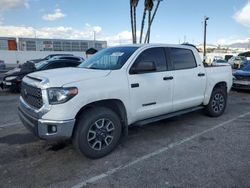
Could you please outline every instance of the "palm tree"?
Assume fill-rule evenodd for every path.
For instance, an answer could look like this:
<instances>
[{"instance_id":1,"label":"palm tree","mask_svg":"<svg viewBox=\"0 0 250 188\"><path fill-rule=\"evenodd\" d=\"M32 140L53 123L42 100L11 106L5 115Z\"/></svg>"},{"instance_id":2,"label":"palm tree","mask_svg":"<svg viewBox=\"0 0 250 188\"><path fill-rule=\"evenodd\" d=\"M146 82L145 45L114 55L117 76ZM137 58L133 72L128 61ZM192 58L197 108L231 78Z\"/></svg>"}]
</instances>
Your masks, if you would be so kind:
<instances>
[{"instance_id":1,"label":"palm tree","mask_svg":"<svg viewBox=\"0 0 250 188\"><path fill-rule=\"evenodd\" d=\"M150 39L150 35L149 37L150 33L151 27L155 17L157 11L159 7L160 3L162 0L157 0L157 4L152 17L149 23L148 29L146 35L144 42L144 43L148 42L149 44Z\"/></svg>"},{"instance_id":2,"label":"palm tree","mask_svg":"<svg viewBox=\"0 0 250 188\"><path fill-rule=\"evenodd\" d=\"M150 14L152 10L153 6L153 0L145 0L144 4L144 8L142 20L141 26L140 39L140 43L142 42L142 38L143 34L144 26L146 15L146 11L150 12L149 13L149 23L150 21Z\"/></svg>"},{"instance_id":3,"label":"palm tree","mask_svg":"<svg viewBox=\"0 0 250 188\"><path fill-rule=\"evenodd\" d=\"M150 23L151 19L151 12L153 8L153 4L154 6L153 1L154 0L151 0L148 8L148 28L149 32L148 35L148 39L147 43L149 43L150 35L150 28L151 30L150 26L151 27Z\"/></svg>"},{"instance_id":4,"label":"palm tree","mask_svg":"<svg viewBox=\"0 0 250 188\"><path fill-rule=\"evenodd\" d=\"M134 29L133 16L133 11L132 0L130 0L130 15L131 25L132 37L132 41L134 44Z\"/></svg>"},{"instance_id":5,"label":"palm tree","mask_svg":"<svg viewBox=\"0 0 250 188\"><path fill-rule=\"evenodd\" d=\"M136 28L136 8L138 4L139 0L130 0L130 9L131 23L132 35L133 43L137 43Z\"/></svg>"}]
</instances>

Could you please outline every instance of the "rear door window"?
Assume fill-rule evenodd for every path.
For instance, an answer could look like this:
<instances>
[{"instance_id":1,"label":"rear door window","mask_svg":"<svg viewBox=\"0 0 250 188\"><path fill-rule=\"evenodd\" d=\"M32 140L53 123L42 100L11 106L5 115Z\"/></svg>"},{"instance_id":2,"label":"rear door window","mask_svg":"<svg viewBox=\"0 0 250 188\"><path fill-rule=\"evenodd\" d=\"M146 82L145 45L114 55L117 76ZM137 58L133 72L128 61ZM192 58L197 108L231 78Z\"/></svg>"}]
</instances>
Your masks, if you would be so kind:
<instances>
[{"instance_id":1,"label":"rear door window","mask_svg":"<svg viewBox=\"0 0 250 188\"><path fill-rule=\"evenodd\" d=\"M171 48L170 51L170 55L174 70L188 69L195 68L197 65L194 55L192 51L193 50L178 48Z\"/></svg>"}]
</instances>

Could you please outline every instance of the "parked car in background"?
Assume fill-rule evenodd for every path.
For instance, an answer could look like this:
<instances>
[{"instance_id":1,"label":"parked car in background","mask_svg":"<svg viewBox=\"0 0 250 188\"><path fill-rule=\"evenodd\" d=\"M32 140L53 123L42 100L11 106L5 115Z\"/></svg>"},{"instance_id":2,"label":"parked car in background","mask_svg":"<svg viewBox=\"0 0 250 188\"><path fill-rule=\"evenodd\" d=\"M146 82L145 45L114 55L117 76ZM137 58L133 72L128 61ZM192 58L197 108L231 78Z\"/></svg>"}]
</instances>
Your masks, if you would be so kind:
<instances>
[{"instance_id":1,"label":"parked car in background","mask_svg":"<svg viewBox=\"0 0 250 188\"><path fill-rule=\"evenodd\" d=\"M245 66L239 70L237 70L237 71L233 73L234 77L233 82L233 86L231 86L235 89L239 89L250 90L250 63L246 64L245 65Z\"/></svg>"},{"instance_id":2,"label":"parked car in background","mask_svg":"<svg viewBox=\"0 0 250 188\"><path fill-rule=\"evenodd\" d=\"M32 72L34 72L52 69L68 67L76 67L85 60L82 59L77 57L74 61L74 59L70 60L60 59L56 59L44 61L36 62L37 63L28 62L24 64L19 68L16 68L5 73L2 83L0 85L1 88L4 89L9 89L12 91L20 91L20 90L22 79L24 76Z\"/></svg>"},{"instance_id":3,"label":"parked car in background","mask_svg":"<svg viewBox=\"0 0 250 188\"><path fill-rule=\"evenodd\" d=\"M51 54L43 58L39 59L35 59L27 61L28 62L33 63L37 63L41 61L44 61L49 60L54 57L58 56L62 57L63 56L68 56L66 57L71 56L73 56L73 54Z\"/></svg>"},{"instance_id":4,"label":"parked car in background","mask_svg":"<svg viewBox=\"0 0 250 188\"><path fill-rule=\"evenodd\" d=\"M0 60L0 70L4 70L6 67L5 62L2 60Z\"/></svg>"},{"instance_id":5,"label":"parked car in background","mask_svg":"<svg viewBox=\"0 0 250 188\"><path fill-rule=\"evenodd\" d=\"M229 59L228 63L232 66L233 69L240 69L241 67L242 61L243 63L246 59L247 61L246 57L242 56L234 56L236 57L231 57L233 58Z\"/></svg>"},{"instance_id":6,"label":"parked car in background","mask_svg":"<svg viewBox=\"0 0 250 188\"><path fill-rule=\"evenodd\" d=\"M60 59L69 60L80 61L82 61L86 60L82 57L74 56L69 56L63 55L65 56L55 56L50 59L51 60L56 60Z\"/></svg>"},{"instance_id":7,"label":"parked car in background","mask_svg":"<svg viewBox=\"0 0 250 188\"><path fill-rule=\"evenodd\" d=\"M224 61L225 60L228 62L229 59L233 57L233 55L225 55Z\"/></svg>"},{"instance_id":8,"label":"parked car in background","mask_svg":"<svg viewBox=\"0 0 250 188\"><path fill-rule=\"evenodd\" d=\"M218 66L225 65L230 65L226 60L222 59L216 59L218 60L214 60L212 63L212 65Z\"/></svg>"},{"instance_id":9,"label":"parked car in background","mask_svg":"<svg viewBox=\"0 0 250 188\"><path fill-rule=\"evenodd\" d=\"M241 63L241 68L243 68L249 64L250 64L250 60L246 60Z\"/></svg>"},{"instance_id":10,"label":"parked car in background","mask_svg":"<svg viewBox=\"0 0 250 188\"><path fill-rule=\"evenodd\" d=\"M225 59L221 56L214 56L213 61L213 62L218 60L222 60Z\"/></svg>"},{"instance_id":11,"label":"parked car in background","mask_svg":"<svg viewBox=\"0 0 250 188\"><path fill-rule=\"evenodd\" d=\"M246 57L247 60L250 60L250 51L246 51L248 52L244 52L237 55L240 56Z\"/></svg>"}]
</instances>

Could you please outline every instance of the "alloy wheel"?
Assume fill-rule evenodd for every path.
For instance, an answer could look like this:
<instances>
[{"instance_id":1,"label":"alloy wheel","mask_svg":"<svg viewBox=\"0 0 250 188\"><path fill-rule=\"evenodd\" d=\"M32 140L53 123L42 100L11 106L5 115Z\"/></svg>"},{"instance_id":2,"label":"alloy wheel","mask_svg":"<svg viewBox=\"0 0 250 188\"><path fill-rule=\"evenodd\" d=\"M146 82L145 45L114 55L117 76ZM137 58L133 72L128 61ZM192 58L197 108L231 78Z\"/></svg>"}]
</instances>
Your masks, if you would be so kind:
<instances>
[{"instance_id":1,"label":"alloy wheel","mask_svg":"<svg viewBox=\"0 0 250 188\"><path fill-rule=\"evenodd\" d=\"M90 147L95 150L101 150L105 148L111 144L114 137L114 132L115 128L114 124L111 120L103 118L101 119L99 119L92 124L89 129L87 136L87 140Z\"/></svg>"}]
</instances>

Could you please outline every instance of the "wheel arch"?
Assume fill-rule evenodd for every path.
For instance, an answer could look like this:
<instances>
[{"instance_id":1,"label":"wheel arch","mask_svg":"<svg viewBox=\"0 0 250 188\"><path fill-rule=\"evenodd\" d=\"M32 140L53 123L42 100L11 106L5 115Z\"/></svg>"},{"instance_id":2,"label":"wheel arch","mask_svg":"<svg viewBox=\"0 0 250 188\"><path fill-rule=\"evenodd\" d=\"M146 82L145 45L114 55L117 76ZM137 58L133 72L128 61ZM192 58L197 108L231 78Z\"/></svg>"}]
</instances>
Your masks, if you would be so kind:
<instances>
[{"instance_id":1,"label":"wheel arch","mask_svg":"<svg viewBox=\"0 0 250 188\"><path fill-rule=\"evenodd\" d=\"M124 103L121 100L117 99L105 99L103 100L92 102L82 107L78 112L75 117L76 121L73 131L72 137L73 136L76 129L77 122L79 118L80 114L81 114L90 109L96 107L104 107L108 108L112 110L118 115L121 120L122 126L122 134L126 136L127 136L128 132L128 128L127 113Z\"/></svg>"},{"instance_id":2,"label":"wheel arch","mask_svg":"<svg viewBox=\"0 0 250 188\"><path fill-rule=\"evenodd\" d=\"M219 87L221 88L225 88L226 94L227 92L227 87L228 89L227 84L227 82L226 81L223 81L216 83L214 86L209 89L208 88L205 96L205 99L203 103L203 105L207 105L209 103L212 93L214 89Z\"/></svg>"},{"instance_id":3,"label":"wheel arch","mask_svg":"<svg viewBox=\"0 0 250 188\"><path fill-rule=\"evenodd\" d=\"M221 81L223 82L220 82L216 84L215 83L215 87L214 85L212 92L215 88L219 87L222 88L225 88L227 92L227 83L225 81Z\"/></svg>"}]
</instances>

